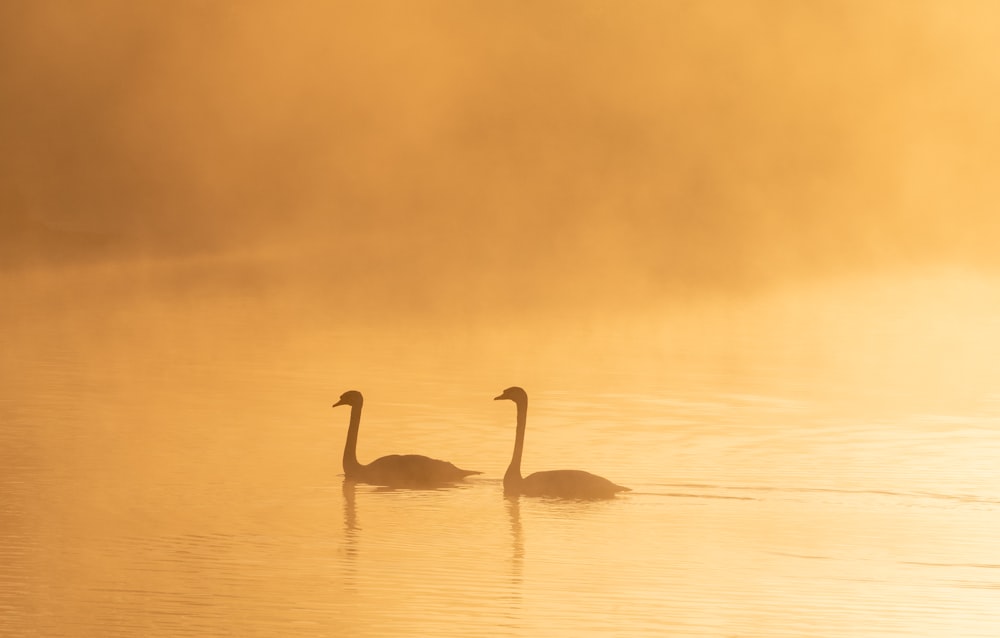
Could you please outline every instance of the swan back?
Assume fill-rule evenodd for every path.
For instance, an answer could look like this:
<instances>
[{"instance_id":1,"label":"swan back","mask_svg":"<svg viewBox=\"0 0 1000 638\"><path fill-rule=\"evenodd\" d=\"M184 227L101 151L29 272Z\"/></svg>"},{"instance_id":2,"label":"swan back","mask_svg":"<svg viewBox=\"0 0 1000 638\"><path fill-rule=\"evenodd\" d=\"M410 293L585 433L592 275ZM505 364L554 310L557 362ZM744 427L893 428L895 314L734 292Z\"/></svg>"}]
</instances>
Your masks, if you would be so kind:
<instances>
[{"instance_id":1,"label":"swan back","mask_svg":"<svg viewBox=\"0 0 1000 638\"><path fill-rule=\"evenodd\" d=\"M594 499L611 498L618 492L631 491L626 487L618 485L605 478L580 470L555 470L536 472L522 479L518 487L520 494L528 496L544 496L575 499Z\"/></svg>"},{"instance_id":2,"label":"swan back","mask_svg":"<svg viewBox=\"0 0 1000 638\"><path fill-rule=\"evenodd\" d=\"M351 473L347 478L375 485L395 487L409 487L413 488L442 486L459 481L468 476L481 474L481 472L461 469L449 462L414 454L398 455L394 454L381 457Z\"/></svg>"}]
</instances>

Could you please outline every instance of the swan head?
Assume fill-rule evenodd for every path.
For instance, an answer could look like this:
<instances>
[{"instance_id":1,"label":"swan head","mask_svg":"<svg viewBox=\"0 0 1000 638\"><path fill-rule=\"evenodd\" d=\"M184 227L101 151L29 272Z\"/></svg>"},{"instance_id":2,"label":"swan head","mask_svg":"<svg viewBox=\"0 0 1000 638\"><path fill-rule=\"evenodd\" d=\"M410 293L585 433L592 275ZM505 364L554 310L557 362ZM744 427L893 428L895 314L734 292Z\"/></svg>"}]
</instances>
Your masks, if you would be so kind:
<instances>
[{"instance_id":1,"label":"swan head","mask_svg":"<svg viewBox=\"0 0 1000 638\"><path fill-rule=\"evenodd\" d=\"M363 398L361 393L355 390L349 390L341 395L339 400L331 407L336 407L341 405L360 406L363 402Z\"/></svg>"},{"instance_id":2,"label":"swan head","mask_svg":"<svg viewBox=\"0 0 1000 638\"><path fill-rule=\"evenodd\" d=\"M524 389L517 386L513 386L504 390L503 393L498 396L494 397L494 400L511 400L518 404L525 403L527 402L527 395Z\"/></svg>"}]
</instances>

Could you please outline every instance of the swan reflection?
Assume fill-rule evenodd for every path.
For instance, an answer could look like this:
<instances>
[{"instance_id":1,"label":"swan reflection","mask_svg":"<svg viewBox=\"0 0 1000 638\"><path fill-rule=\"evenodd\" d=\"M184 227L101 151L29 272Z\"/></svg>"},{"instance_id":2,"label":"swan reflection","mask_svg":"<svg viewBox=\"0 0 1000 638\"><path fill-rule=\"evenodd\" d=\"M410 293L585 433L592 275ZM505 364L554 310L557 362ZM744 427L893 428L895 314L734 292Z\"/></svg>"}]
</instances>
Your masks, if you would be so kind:
<instances>
[{"instance_id":1,"label":"swan reflection","mask_svg":"<svg viewBox=\"0 0 1000 638\"><path fill-rule=\"evenodd\" d=\"M505 498L506 507L510 523L512 546L512 580L516 583L520 583L521 579L524 555L524 547L523 532L520 517L520 503L518 497Z\"/></svg>"}]
</instances>

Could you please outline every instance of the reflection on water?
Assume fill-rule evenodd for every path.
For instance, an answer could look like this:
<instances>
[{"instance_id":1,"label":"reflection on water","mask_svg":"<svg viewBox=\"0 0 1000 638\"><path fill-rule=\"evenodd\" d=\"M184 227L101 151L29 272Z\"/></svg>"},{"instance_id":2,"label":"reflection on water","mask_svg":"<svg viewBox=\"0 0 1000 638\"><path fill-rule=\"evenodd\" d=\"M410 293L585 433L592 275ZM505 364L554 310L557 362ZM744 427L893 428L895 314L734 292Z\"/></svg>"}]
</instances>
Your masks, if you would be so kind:
<instances>
[{"instance_id":1,"label":"reflection on water","mask_svg":"<svg viewBox=\"0 0 1000 638\"><path fill-rule=\"evenodd\" d=\"M520 499L517 497L509 497L505 499L510 522L512 545L512 563L515 567L516 576L515 581L520 581L521 566L524 556L524 546L523 535L520 517Z\"/></svg>"},{"instance_id":2,"label":"reflection on water","mask_svg":"<svg viewBox=\"0 0 1000 638\"><path fill-rule=\"evenodd\" d=\"M1000 403L994 390L969 400L969 388L988 385L985 377L970 378L953 400L907 393L900 376L872 386L877 371L867 368L860 384L834 373L846 356L804 340L800 357L787 342L761 353L758 340L737 341L726 358L708 344L704 358L679 352L669 367L647 346L621 353L622 343L572 345L560 369L548 352L527 364L467 339L468 356L440 351L441 337L387 339L384 332L344 334L312 326L282 340L258 337L205 324L179 313L172 320L84 341L53 322L19 323L0 361L4 391L0 406L0 634L59 636L567 635L834 636L995 636L1000 630L996 593L1000 588L1000 494L995 471L1000 453ZM426 449L485 471L454 488L428 490L383 489L342 479L343 422L328 409L341 387L366 388L366 450ZM534 467L584 467L614 477L635 490L608 501L586 502L503 497L502 476L510 457L510 418L495 411L494 389L515 383L532 387L532 426L525 464ZM596 372L578 364L602 357L606 365Z\"/></svg>"}]
</instances>

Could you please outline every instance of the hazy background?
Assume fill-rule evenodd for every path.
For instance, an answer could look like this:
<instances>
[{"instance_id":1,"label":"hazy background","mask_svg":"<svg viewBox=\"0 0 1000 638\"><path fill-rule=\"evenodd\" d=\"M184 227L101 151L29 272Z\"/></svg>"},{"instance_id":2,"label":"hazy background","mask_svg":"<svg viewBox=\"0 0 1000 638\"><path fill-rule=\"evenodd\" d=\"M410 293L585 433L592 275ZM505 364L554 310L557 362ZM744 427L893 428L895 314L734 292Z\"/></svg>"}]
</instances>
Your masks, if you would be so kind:
<instances>
[{"instance_id":1,"label":"hazy background","mask_svg":"<svg viewBox=\"0 0 1000 638\"><path fill-rule=\"evenodd\" d=\"M273 260L257 272L241 264L239 280L251 286L307 280L369 308L481 314L511 308L520 300L559 307L640 306L708 291L752 290L789 281L944 264L991 271L997 267L1000 69L996 62L1000 11L993 2L518 2L495 4L448 2L137 3L105 0L98 2L5 2L0 9L0 181L4 270L46 263L236 254ZM201 277L220 273L219 265L195 268Z\"/></svg>"},{"instance_id":2,"label":"hazy background","mask_svg":"<svg viewBox=\"0 0 1000 638\"><path fill-rule=\"evenodd\" d=\"M761 366L818 369L851 381L846 395L864 412L863 391L906 406L958 394L963 406L995 395L1000 348L999 217L1000 113L1000 9L990 2L771 2L325 3L135 3L3 3L2 64L2 290L10 370L47 347L64 348L85 360L128 359L154 344L168 354L202 352L237 361L248 346L292 367L324 359L332 388L375 385L388 368L419 376L430 366L488 373L484 385L552 384L553 389L605 385L604 373L659 379L666 369L766 377Z\"/></svg>"}]
</instances>

